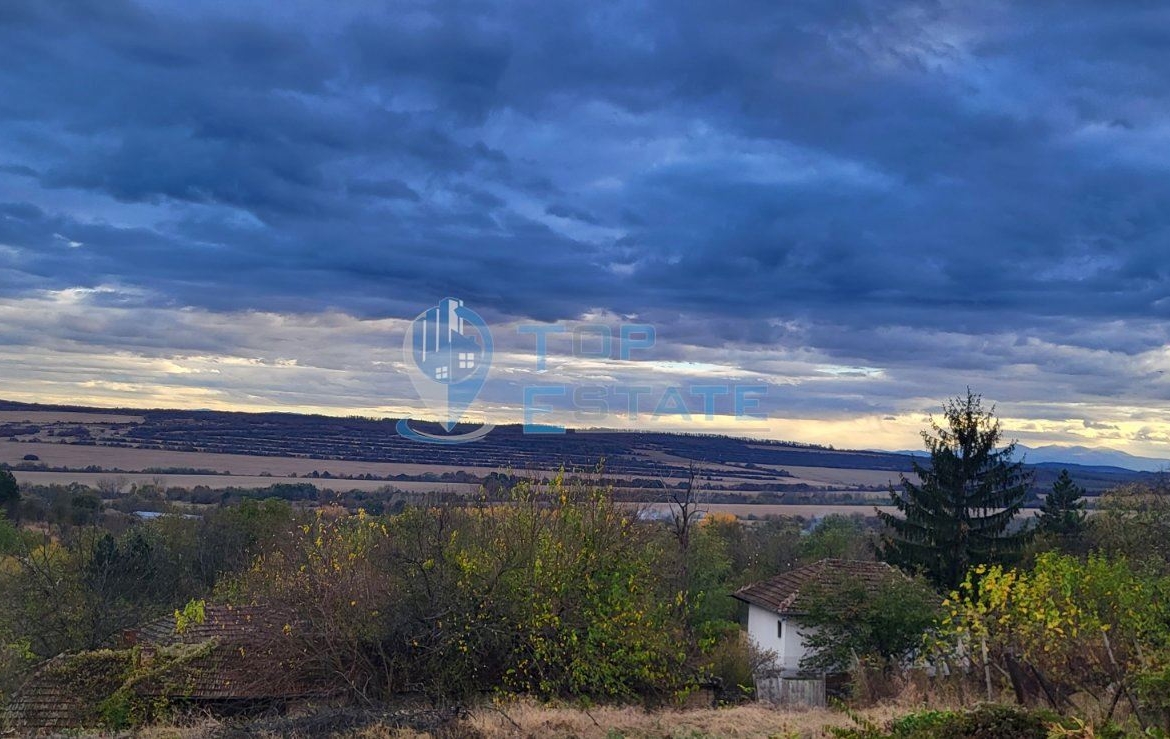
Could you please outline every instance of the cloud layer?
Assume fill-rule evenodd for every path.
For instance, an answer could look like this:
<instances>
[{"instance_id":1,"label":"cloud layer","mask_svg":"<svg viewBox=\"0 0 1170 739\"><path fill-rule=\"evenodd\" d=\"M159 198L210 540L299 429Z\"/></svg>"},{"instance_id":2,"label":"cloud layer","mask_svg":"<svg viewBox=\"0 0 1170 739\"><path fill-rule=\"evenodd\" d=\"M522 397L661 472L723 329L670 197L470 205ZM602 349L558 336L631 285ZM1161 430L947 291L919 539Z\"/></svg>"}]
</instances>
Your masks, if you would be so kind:
<instances>
[{"instance_id":1,"label":"cloud layer","mask_svg":"<svg viewBox=\"0 0 1170 739\"><path fill-rule=\"evenodd\" d=\"M707 372L769 383L770 434L846 444L906 446L925 412L970 384L998 402L1015 435L1028 442L1094 440L1146 454L1168 454L1170 421L1166 318L1170 312L1170 119L1162 50L1170 39L1170 11L1155 3L748 2L702 7L670 2L336 4L300 3L138 4L116 0L91 6L29 0L0 7L0 310L7 395L227 406L386 410L411 406L411 393L393 364L399 324L446 295L459 296L511 336L518 375L498 374L483 410L500 421L515 414L525 363L515 323L631 317L656 325L660 344L641 362L603 367L614 382L695 383ZM596 367L565 361L557 378L586 384Z\"/></svg>"}]
</instances>

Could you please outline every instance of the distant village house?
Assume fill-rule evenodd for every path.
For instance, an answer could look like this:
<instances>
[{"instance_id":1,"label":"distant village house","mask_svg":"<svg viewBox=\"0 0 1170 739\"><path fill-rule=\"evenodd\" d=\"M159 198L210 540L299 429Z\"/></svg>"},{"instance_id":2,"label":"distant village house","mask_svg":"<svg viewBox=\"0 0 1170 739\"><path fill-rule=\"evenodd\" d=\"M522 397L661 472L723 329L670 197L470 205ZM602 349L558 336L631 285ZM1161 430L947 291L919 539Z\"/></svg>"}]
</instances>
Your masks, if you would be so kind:
<instances>
[{"instance_id":1,"label":"distant village house","mask_svg":"<svg viewBox=\"0 0 1170 739\"><path fill-rule=\"evenodd\" d=\"M876 589L889 578L894 569L884 563L858 560L822 559L812 564L783 573L740 589L732 596L748 605L747 635L759 648L775 655L771 667L756 675L757 692L763 701L784 704L824 705L824 675L809 672L802 667L802 662L809 653L807 638L810 627L801 621L808 612L802 608L802 594L806 597L813 587L831 587L846 580L859 581Z\"/></svg>"}]
</instances>

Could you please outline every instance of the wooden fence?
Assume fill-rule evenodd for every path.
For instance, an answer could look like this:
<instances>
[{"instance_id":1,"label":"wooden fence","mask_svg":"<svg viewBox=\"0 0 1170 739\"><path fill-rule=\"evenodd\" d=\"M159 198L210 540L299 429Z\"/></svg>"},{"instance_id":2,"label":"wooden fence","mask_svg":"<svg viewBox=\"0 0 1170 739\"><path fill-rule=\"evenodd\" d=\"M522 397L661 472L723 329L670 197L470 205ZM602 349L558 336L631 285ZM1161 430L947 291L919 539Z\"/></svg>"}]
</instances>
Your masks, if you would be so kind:
<instances>
[{"instance_id":1,"label":"wooden fence","mask_svg":"<svg viewBox=\"0 0 1170 739\"><path fill-rule=\"evenodd\" d=\"M778 675L761 675L756 677L756 690L758 700L782 707L824 707L826 703L825 681L823 677L786 677Z\"/></svg>"}]
</instances>

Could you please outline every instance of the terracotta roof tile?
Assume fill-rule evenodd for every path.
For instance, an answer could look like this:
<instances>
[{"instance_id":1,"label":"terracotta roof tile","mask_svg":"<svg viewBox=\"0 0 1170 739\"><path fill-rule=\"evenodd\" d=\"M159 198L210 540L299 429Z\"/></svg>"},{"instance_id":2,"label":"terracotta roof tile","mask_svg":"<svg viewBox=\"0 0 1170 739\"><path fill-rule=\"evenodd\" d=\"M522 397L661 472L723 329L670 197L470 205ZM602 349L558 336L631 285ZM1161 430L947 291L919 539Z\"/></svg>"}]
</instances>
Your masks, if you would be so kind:
<instances>
[{"instance_id":1,"label":"terracotta roof tile","mask_svg":"<svg viewBox=\"0 0 1170 739\"><path fill-rule=\"evenodd\" d=\"M800 594L809 584L828 585L847 579L857 579L873 590L894 575L901 575L898 571L885 563L859 560L823 559L814 563L744 587L732 595L739 600L762 607L779 614L800 614Z\"/></svg>"},{"instance_id":2,"label":"terracotta roof tile","mask_svg":"<svg viewBox=\"0 0 1170 739\"><path fill-rule=\"evenodd\" d=\"M174 616L146 624L139 632L138 637L142 645L161 650L170 650L182 646L199 646L188 658L178 660L155 679L138 684L135 691L143 695L177 697L202 700L233 700L298 697L324 694L323 686L306 680L300 668L306 661L301 641L291 638L285 630L301 632L300 624L295 617L264 606L236 606L207 604L205 608L203 622L190 624L182 634L176 633Z\"/></svg>"},{"instance_id":3,"label":"terracotta roof tile","mask_svg":"<svg viewBox=\"0 0 1170 739\"><path fill-rule=\"evenodd\" d=\"M175 616L162 617L141 627L138 631L138 638L142 643L158 646L203 643L214 637L226 642L247 641L255 639L257 634L280 630L293 617L283 616L267 606L239 606L207 604L204 609L204 620L200 623L191 623L182 634L177 633Z\"/></svg>"},{"instance_id":4,"label":"terracotta roof tile","mask_svg":"<svg viewBox=\"0 0 1170 739\"><path fill-rule=\"evenodd\" d=\"M303 641L290 634L298 632L297 622L271 609L254 606L239 607L207 605L203 622L190 625L182 634L177 634L173 615L147 624L135 633L138 649L105 650L59 655L40 667L13 697L2 717L1 725L21 736L93 726L98 719L96 706L124 684L131 670L144 674L131 687L139 696L201 701L226 701L323 696L335 689L308 670Z\"/></svg>"},{"instance_id":5,"label":"terracotta roof tile","mask_svg":"<svg viewBox=\"0 0 1170 739\"><path fill-rule=\"evenodd\" d=\"M20 736L29 736L80 727L92 726L97 720L98 704L117 689L131 660L131 654L127 651L102 650L74 655L60 655L43 664L13 697L3 714L1 725Z\"/></svg>"}]
</instances>

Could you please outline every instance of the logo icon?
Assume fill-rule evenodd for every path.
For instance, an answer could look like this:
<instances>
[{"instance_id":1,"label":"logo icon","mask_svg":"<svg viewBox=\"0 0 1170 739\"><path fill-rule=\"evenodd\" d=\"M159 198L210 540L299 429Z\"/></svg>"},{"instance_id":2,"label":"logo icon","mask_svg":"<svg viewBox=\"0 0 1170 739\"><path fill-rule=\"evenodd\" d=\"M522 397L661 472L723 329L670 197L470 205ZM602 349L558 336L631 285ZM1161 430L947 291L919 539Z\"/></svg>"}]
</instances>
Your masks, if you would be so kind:
<instances>
[{"instance_id":1,"label":"logo icon","mask_svg":"<svg viewBox=\"0 0 1170 739\"><path fill-rule=\"evenodd\" d=\"M490 368L493 350L491 333L483 319L460 300L453 298L444 298L435 306L419 314L407 330L403 346L404 359L409 377L420 398L431 411L439 416L439 422L447 434L433 434L412 428L408 419L399 420L396 428L399 434L410 439L432 443L457 444L481 438L491 431L492 426L486 424L472 431L458 434L451 433L482 389Z\"/></svg>"}]
</instances>

